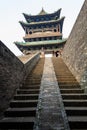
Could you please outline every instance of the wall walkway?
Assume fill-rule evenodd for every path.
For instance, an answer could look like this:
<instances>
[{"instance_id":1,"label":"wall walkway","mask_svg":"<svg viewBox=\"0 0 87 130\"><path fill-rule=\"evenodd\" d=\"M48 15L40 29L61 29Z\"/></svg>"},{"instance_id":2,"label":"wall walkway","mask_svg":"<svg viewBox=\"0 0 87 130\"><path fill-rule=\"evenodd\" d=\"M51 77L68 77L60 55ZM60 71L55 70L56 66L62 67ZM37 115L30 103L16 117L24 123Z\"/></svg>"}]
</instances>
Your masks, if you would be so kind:
<instances>
[{"instance_id":1,"label":"wall walkway","mask_svg":"<svg viewBox=\"0 0 87 130\"><path fill-rule=\"evenodd\" d=\"M69 130L69 127L66 119L66 115L65 113L63 104L62 99L59 88L55 74L51 58L45 58L45 61L43 74L41 82L41 84L39 98L38 102L37 117L35 125L35 130L55 130L53 129L58 130Z\"/></svg>"}]
</instances>

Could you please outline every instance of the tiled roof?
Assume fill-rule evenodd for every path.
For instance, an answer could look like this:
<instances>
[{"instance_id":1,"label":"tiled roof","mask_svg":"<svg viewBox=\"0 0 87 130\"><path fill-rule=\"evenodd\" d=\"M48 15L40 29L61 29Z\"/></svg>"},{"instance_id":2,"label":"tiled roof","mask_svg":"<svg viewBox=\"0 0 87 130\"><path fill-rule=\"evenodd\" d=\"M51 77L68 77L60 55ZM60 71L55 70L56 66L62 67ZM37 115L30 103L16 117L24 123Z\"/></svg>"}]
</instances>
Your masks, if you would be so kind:
<instances>
[{"instance_id":1,"label":"tiled roof","mask_svg":"<svg viewBox=\"0 0 87 130\"><path fill-rule=\"evenodd\" d=\"M62 17L56 20L47 21L35 22L28 23L21 21L20 20L20 24L24 25L28 25L26 26L31 25L40 24L51 23L58 22L64 19L66 17Z\"/></svg>"}]
</instances>

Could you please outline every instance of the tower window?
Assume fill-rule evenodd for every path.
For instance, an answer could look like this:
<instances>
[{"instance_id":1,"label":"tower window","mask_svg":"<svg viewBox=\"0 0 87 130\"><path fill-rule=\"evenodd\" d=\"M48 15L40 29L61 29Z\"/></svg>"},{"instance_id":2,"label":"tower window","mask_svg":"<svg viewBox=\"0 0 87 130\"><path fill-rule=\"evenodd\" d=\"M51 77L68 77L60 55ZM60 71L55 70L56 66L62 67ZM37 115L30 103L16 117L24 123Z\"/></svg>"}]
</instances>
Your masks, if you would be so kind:
<instances>
[{"instance_id":1,"label":"tower window","mask_svg":"<svg viewBox=\"0 0 87 130\"><path fill-rule=\"evenodd\" d=\"M30 34L32 34L31 30L29 33Z\"/></svg>"},{"instance_id":2,"label":"tower window","mask_svg":"<svg viewBox=\"0 0 87 130\"><path fill-rule=\"evenodd\" d=\"M60 27L58 25L58 32L60 32Z\"/></svg>"},{"instance_id":3,"label":"tower window","mask_svg":"<svg viewBox=\"0 0 87 130\"><path fill-rule=\"evenodd\" d=\"M55 30L54 28L54 32L57 32L56 28Z\"/></svg>"},{"instance_id":4,"label":"tower window","mask_svg":"<svg viewBox=\"0 0 87 130\"><path fill-rule=\"evenodd\" d=\"M26 28L26 34L28 34L28 30Z\"/></svg>"}]
</instances>

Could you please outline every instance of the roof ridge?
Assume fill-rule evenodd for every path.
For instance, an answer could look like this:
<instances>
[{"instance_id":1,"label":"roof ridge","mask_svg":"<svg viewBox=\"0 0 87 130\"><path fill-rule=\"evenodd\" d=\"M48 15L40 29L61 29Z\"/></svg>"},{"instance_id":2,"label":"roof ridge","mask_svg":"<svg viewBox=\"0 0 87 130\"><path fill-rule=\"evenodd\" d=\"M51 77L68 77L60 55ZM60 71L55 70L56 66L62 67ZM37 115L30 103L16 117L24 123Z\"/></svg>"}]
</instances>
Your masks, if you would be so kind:
<instances>
[{"instance_id":1,"label":"roof ridge","mask_svg":"<svg viewBox=\"0 0 87 130\"><path fill-rule=\"evenodd\" d=\"M44 10L43 6L42 9L38 15L44 15L48 13Z\"/></svg>"}]
</instances>

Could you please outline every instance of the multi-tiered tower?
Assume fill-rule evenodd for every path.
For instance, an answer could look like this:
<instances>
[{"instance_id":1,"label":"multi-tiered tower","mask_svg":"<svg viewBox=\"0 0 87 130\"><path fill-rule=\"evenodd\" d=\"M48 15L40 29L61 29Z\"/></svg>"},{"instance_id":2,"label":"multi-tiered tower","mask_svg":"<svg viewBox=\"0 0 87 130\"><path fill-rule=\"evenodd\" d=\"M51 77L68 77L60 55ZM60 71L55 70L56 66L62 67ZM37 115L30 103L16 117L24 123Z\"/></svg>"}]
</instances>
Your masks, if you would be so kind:
<instances>
[{"instance_id":1,"label":"multi-tiered tower","mask_svg":"<svg viewBox=\"0 0 87 130\"><path fill-rule=\"evenodd\" d=\"M25 42L15 42L15 43L19 48L19 49L23 51L24 50L38 50L42 48L47 49L54 49L60 47L64 45L65 41L66 40L62 39L62 34L63 22L65 17L60 18L60 15L61 9L60 9L57 11L53 13L49 14L45 12L43 8L42 8L41 12L37 15L30 15L23 13L23 14L25 18L26 22L20 21L20 23L25 32L25 36L23 38Z\"/></svg>"}]
</instances>

